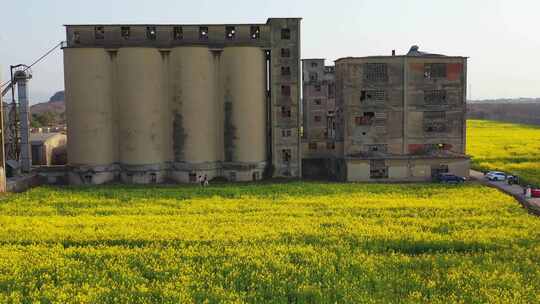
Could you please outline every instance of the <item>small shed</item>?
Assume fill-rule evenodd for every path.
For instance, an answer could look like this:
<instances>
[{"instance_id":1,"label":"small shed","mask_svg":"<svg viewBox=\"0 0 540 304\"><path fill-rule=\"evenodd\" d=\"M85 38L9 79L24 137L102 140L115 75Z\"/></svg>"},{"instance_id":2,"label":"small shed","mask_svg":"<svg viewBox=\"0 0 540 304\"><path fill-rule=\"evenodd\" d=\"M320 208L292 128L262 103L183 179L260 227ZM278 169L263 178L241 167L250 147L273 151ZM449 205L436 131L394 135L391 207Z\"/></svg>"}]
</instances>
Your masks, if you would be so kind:
<instances>
[{"instance_id":1,"label":"small shed","mask_svg":"<svg viewBox=\"0 0 540 304\"><path fill-rule=\"evenodd\" d=\"M60 133L31 133L30 138L32 162L32 165L39 166L65 165L67 161L67 151L66 147L67 141L67 135Z\"/></svg>"}]
</instances>

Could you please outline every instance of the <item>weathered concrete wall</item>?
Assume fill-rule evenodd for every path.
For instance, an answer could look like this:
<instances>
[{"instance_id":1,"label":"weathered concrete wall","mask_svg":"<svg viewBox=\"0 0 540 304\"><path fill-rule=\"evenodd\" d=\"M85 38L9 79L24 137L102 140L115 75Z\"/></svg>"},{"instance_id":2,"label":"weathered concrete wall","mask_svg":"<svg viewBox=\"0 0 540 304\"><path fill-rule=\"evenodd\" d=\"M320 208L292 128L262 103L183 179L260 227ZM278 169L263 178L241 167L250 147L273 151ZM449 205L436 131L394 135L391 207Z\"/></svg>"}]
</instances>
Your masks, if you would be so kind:
<instances>
[{"instance_id":1,"label":"weathered concrete wall","mask_svg":"<svg viewBox=\"0 0 540 304\"><path fill-rule=\"evenodd\" d=\"M270 19L271 55L271 100L272 142L272 153L273 177L300 177L301 173L301 157L300 136L299 132L294 142L290 139L282 140L281 131L291 129L299 129L301 117L300 116L300 84L301 79L300 62L301 55L300 44L300 19L278 19ZM290 67L290 75L285 76L280 74L282 67ZM283 94L283 85L290 88L290 94ZM284 30L288 30L289 34L288 38L282 35ZM290 115L285 115L282 113L290 113ZM289 157L284 157L290 154L293 154Z\"/></svg>"},{"instance_id":2,"label":"weathered concrete wall","mask_svg":"<svg viewBox=\"0 0 540 304\"><path fill-rule=\"evenodd\" d=\"M349 161L351 162L347 162L347 181L352 181L350 182L359 181L369 181L370 177L370 166L369 161Z\"/></svg>"},{"instance_id":3,"label":"weathered concrete wall","mask_svg":"<svg viewBox=\"0 0 540 304\"><path fill-rule=\"evenodd\" d=\"M325 66L325 59L302 59L302 66L303 98L302 103L303 117L302 158L332 158L337 156L339 151L335 147L343 144L342 141L338 141L336 137L336 114L335 91L335 71L333 66Z\"/></svg>"},{"instance_id":4,"label":"weathered concrete wall","mask_svg":"<svg viewBox=\"0 0 540 304\"><path fill-rule=\"evenodd\" d=\"M166 91L167 87L163 79L163 63L162 56L157 49L147 48L123 48L118 51L118 75L117 79L118 93L119 145L119 160L122 165L145 165L162 164L167 161L165 158L167 153L164 144L164 123L163 118L166 111Z\"/></svg>"},{"instance_id":5,"label":"weathered concrete wall","mask_svg":"<svg viewBox=\"0 0 540 304\"><path fill-rule=\"evenodd\" d=\"M265 71L265 52L259 48L253 47L226 47L222 55L222 67L224 90L224 102L227 108L226 113L229 131L226 142L226 150L231 150L231 162L258 163L266 161L266 124Z\"/></svg>"},{"instance_id":6,"label":"weathered concrete wall","mask_svg":"<svg viewBox=\"0 0 540 304\"><path fill-rule=\"evenodd\" d=\"M406 93L406 100L408 117L406 126L407 132L406 142L408 153L411 153L409 145L428 144L444 144L450 152L465 154L465 142L466 84L466 58L443 58L407 57L406 72L408 83ZM447 71L443 77L426 77L426 66L432 64L441 64ZM430 99L427 95L433 92L438 92L439 96ZM434 126L433 131L428 131L430 123ZM434 114L435 118L430 117L430 113ZM439 127L443 128L437 131Z\"/></svg>"},{"instance_id":7,"label":"weathered concrete wall","mask_svg":"<svg viewBox=\"0 0 540 304\"><path fill-rule=\"evenodd\" d=\"M394 182L417 181L433 181L433 171L440 168L447 168L449 173L464 177L468 177L470 167L469 160L464 158L428 158L406 159L386 159L385 164L388 176L384 178L371 178L371 167L370 160L346 160L347 170L347 181L354 182L362 181L363 182Z\"/></svg>"},{"instance_id":8,"label":"weathered concrete wall","mask_svg":"<svg viewBox=\"0 0 540 304\"><path fill-rule=\"evenodd\" d=\"M171 64L170 68L172 95L170 108L174 114L172 124L172 136L174 148L174 160L178 162L197 163L214 162L219 161L222 147L218 147L218 133L223 129L217 125L218 117L224 114L218 112L217 92L218 88L215 77L216 69L214 63L214 56L206 46L199 47L188 47L174 48L170 55Z\"/></svg>"},{"instance_id":9,"label":"weathered concrete wall","mask_svg":"<svg viewBox=\"0 0 540 304\"><path fill-rule=\"evenodd\" d=\"M342 106L343 110L341 123L339 127L343 129L342 133L344 137L344 150L345 156L363 155L370 154L370 146L377 145L385 145L386 153L393 154L403 154L403 81L403 74L402 59L395 57L389 57L384 60L386 72L384 79L367 79L366 64L380 64L381 58L352 58L336 62L338 104Z\"/></svg>"},{"instance_id":10,"label":"weathered concrete wall","mask_svg":"<svg viewBox=\"0 0 540 304\"><path fill-rule=\"evenodd\" d=\"M75 166L81 165L96 166L110 165L117 161L116 148L116 139L113 132L113 98L114 94L112 86L113 68L114 64L109 53L101 48L88 48L84 49L64 49L64 65L66 96L66 119L69 126L68 135L68 164Z\"/></svg>"}]
</instances>

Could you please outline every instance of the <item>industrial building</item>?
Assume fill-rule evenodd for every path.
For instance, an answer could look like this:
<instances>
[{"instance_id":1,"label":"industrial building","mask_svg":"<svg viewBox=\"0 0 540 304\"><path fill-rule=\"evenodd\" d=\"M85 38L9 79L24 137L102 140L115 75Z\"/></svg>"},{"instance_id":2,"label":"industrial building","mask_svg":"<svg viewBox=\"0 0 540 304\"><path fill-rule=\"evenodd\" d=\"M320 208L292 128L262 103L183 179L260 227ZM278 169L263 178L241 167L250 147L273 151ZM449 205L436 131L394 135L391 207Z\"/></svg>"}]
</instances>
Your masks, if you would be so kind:
<instances>
[{"instance_id":1,"label":"industrial building","mask_svg":"<svg viewBox=\"0 0 540 304\"><path fill-rule=\"evenodd\" d=\"M232 181L250 181L270 177L301 177L300 122L300 18L271 18L264 24L186 25L66 25L67 45L63 48L64 54L68 147L69 181L74 184L99 184L115 180L131 183L158 183L169 179L178 182L195 182L200 175L207 175L209 179L220 177Z\"/></svg>"},{"instance_id":2,"label":"industrial building","mask_svg":"<svg viewBox=\"0 0 540 304\"><path fill-rule=\"evenodd\" d=\"M338 169L343 179L350 181L414 181L429 180L438 174L447 172L462 176L469 176L469 157L465 156L466 140L466 108L467 58L426 53L413 46L406 55L396 57L395 52L390 56L351 57L338 59L335 63L336 74L337 138L344 141L343 154L339 156L343 161Z\"/></svg>"},{"instance_id":3,"label":"industrial building","mask_svg":"<svg viewBox=\"0 0 540 304\"><path fill-rule=\"evenodd\" d=\"M302 66L303 92L302 105L303 117L302 150L302 175L306 178L335 178L335 172L333 172L336 158L343 153L343 140L337 140L336 133L336 103L335 70L334 66L325 66L325 59L302 59Z\"/></svg>"}]
</instances>

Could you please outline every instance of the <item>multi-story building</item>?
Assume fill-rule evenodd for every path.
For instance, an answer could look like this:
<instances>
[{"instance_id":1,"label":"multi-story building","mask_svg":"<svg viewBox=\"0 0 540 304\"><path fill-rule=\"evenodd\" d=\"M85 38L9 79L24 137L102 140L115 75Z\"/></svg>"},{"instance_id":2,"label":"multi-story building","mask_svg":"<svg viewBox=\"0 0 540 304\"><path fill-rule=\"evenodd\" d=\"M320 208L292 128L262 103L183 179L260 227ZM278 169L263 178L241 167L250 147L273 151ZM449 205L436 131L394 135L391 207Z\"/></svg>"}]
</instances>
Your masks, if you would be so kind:
<instances>
[{"instance_id":1,"label":"multi-story building","mask_svg":"<svg viewBox=\"0 0 540 304\"><path fill-rule=\"evenodd\" d=\"M323 177L332 177L333 160L342 153L343 145L343 141L336 141L336 125L335 80L335 70L334 66L325 66L325 59L302 59L303 99L302 98L303 108L303 125L302 148L303 176L308 178Z\"/></svg>"},{"instance_id":2,"label":"multi-story building","mask_svg":"<svg viewBox=\"0 0 540 304\"><path fill-rule=\"evenodd\" d=\"M345 142L338 169L343 179L350 181L375 181L428 180L439 173L448 172L468 177L469 159L465 154L466 114L466 90L467 58L424 53L414 46L406 56L381 56L340 58L336 62L336 87L337 139Z\"/></svg>"},{"instance_id":3,"label":"multi-story building","mask_svg":"<svg viewBox=\"0 0 540 304\"><path fill-rule=\"evenodd\" d=\"M66 104L68 131L68 160L71 182L97 184L117 179L130 183L154 183L169 179L181 182L195 182L201 174L209 178L222 177L232 181L258 180L264 177L299 177L301 173L300 116L300 18L271 18L264 24L192 25L66 25L67 45L64 49Z\"/></svg>"}]
</instances>

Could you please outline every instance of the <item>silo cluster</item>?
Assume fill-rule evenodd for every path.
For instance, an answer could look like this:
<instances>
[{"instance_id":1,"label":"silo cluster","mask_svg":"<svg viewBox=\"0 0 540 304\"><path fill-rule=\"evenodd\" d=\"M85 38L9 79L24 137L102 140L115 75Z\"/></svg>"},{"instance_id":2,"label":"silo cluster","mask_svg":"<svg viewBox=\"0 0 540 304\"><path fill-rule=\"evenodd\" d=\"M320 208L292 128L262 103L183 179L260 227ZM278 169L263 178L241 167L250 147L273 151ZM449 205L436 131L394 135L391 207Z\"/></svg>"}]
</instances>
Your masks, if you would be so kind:
<instances>
[{"instance_id":1,"label":"silo cluster","mask_svg":"<svg viewBox=\"0 0 540 304\"><path fill-rule=\"evenodd\" d=\"M264 50L259 47L243 46L231 46L216 50L203 45L194 45L163 49L148 47L121 47L113 50L104 48L66 48L64 58L68 129L68 152L71 182L99 184L117 179L131 183L156 183L171 179L178 182L193 182L205 175L210 179L221 176L231 180L250 180L262 178L267 163L266 130L267 105L266 92L267 63Z\"/></svg>"}]
</instances>

